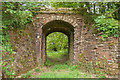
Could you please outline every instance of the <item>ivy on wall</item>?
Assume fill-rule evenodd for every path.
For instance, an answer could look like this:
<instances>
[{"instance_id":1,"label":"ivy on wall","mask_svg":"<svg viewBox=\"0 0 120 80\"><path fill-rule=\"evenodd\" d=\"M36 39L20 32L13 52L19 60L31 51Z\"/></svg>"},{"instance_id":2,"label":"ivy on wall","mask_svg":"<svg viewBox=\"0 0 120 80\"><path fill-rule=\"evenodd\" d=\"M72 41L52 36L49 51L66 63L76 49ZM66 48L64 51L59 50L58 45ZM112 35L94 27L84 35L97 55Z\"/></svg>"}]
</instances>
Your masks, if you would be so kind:
<instances>
[{"instance_id":1,"label":"ivy on wall","mask_svg":"<svg viewBox=\"0 0 120 80\"><path fill-rule=\"evenodd\" d=\"M31 22L32 21L32 17L38 13L32 12L32 10L38 11L36 10L39 10L35 8L41 5L41 3L27 2L2 2L2 31L3 33L1 41L2 47L1 54L2 52L2 67L3 73L2 71L3 76L1 77L14 77L12 76L16 75L14 71L10 69L12 69L13 68L9 65L12 65L13 61L14 63L14 59L15 51L14 53L10 38L8 34L8 31L12 31L16 32L16 34L20 34L22 33L18 33L15 31L19 30L23 30L26 24ZM18 39L18 37L15 38Z\"/></svg>"},{"instance_id":2,"label":"ivy on wall","mask_svg":"<svg viewBox=\"0 0 120 80\"><path fill-rule=\"evenodd\" d=\"M116 37L118 37L118 21L112 18L106 18L106 16L102 16L104 15L100 16L98 16L95 20L94 18L95 23L94 26L96 26L99 33L102 37L101 39L104 41L105 39L103 38L107 38L111 36Z\"/></svg>"},{"instance_id":3,"label":"ivy on wall","mask_svg":"<svg viewBox=\"0 0 120 80\"><path fill-rule=\"evenodd\" d=\"M1 50L2 52L2 67L3 73L1 74L5 77L13 77L15 74L16 73L12 70L11 70L13 66L13 64L15 53L12 48L12 46L10 42L11 42L9 36L6 34L5 33L3 37L2 35L2 44L1 42L2 46ZM12 66L11 67L11 65L12 65ZM11 68L11 69L10 70L10 68Z\"/></svg>"}]
</instances>

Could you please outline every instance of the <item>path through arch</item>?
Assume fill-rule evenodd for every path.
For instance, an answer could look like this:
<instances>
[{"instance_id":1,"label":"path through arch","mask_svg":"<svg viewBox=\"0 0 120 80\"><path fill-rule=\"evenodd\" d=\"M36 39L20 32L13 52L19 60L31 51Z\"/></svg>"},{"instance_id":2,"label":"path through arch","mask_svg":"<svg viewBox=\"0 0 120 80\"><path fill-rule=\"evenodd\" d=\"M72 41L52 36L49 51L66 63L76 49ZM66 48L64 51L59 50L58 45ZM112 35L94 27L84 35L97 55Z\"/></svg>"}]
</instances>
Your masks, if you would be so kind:
<instances>
[{"instance_id":1,"label":"path through arch","mask_svg":"<svg viewBox=\"0 0 120 80\"><path fill-rule=\"evenodd\" d=\"M47 62L49 62L49 61L53 63L62 63L62 64L66 62L67 61L69 57L68 56L68 36L63 33L59 32L54 32L52 33L47 36L46 42L47 46L46 44L47 49L46 50L47 58Z\"/></svg>"},{"instance_id":2,"label":"path through arch","mask_svg":"<svg viewBox=\"0 0 120 80\"><path fill-rule=\"evenodd\" d=\"M73 50L74 36L74 29L72 25L67 22L60 20L55 20L50 22L49 22L43 26L42 31L43 31L42 34L42 62L44 63L45 62L47 58L46 51L46 38L50 33L57 32L61 32L67 35L68 37L68 57L71 63L73 59L73 53L74 55Z\"/></svg>"}]
</instances>

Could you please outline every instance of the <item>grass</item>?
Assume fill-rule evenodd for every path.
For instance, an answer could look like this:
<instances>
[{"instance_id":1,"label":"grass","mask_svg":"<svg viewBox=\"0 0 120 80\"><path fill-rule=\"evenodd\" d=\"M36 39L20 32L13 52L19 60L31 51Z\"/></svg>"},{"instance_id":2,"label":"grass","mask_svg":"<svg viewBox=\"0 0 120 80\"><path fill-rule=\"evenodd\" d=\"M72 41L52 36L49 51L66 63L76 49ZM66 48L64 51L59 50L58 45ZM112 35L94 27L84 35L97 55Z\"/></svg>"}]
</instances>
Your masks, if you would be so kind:
<instances>
[{"instance_id":1,"label":"grass","mask_svg":"<svg viewBox=\"0 0 120 80\"><path fill-rule=\"evenodd\" d=\"M25 74L27 75L23 75L20 77L24 78L28 78L32 76L32 72L34 71L30 70L32 71L29 71Z\"/></svg>"},{"instance_id":2,"label":"grass","mask_svg":"<svg viewBox=\"0 0 120 80\"><path fill-rule=\"evenodd\" d=\"M92 78L92 75L80 73L80 72L76 70L72 71L66 71L66 70L63 72L52 72L54 71L46 73L41 73L41 75L35 77L38 78Z\"/></svg>"},{"instance_id":3,"label":"grass","mask_svg":"<svg viewBox=\"0 0 120 80\"><path fill-rule=\"evenodd\" d=\"M68 55L68 50L67 49L65 50L53 51L47 51L47 56L48 58L59 59L66 58Z\"/></svg>"},{"instance_id":4,"label":"grass","mask_svg":"<svg viewBox=\"0 0 120 80\"><path fill-rule=\"evenodd\" d=\"M27 75L23 75L22 78L94 78L93 73L89 73L85 70L80 67L80 65L73 65L69 63L69 61L63 64L54 64L53 66L53 63L49 61L50 62L49 65L51 66L45 66L42 68L41 69L39 68L34 69L34 73L35 72L38 74L36 75L37 74L32 74L33 71L30 71L25 74ZM101 72L100 74L96 75L98 78L105 78L105 77L104 73Z\"/></svg>"},{"instance_id":5,"label":"grass","mask_svg":"<svg viewBox=\"0 0 120 80\"><path fill-rule=\"evenodd\" d=\"M80 66L79 65L75 65L67 64L57 64L53 66L52 67L52 71L64 70L68 70L72 71L77 69L81 69L79 68Z\"/></svg>"},{"instance_id":6,"label":"grass","mask_svg":"<svg viewBox=\"0 0 120 80\"><path fill-rule=\"evenodd\" d=\"M47 66L44 70L43 67L40 71L40 68L36 68L35 71L36 72L41 74L36 75L31 73L34 71L30 71L26 73L27 74L21 77L24 78L31 78L29 77L34 78L92 78L93 77L92 74L86 73L87 72L83 72L80 70L80 66L78 65L73 65L68 62L70 61L65 62L67 63L61 64L53 64L55 65L48 63L52 66L48 67Z\"/></svg>"},{"instance_id":7,"label":"grass","mask_svg":"<svg viewBox=\"0 0 120 80\"><path fill-rule=\"evenodd\" d=\"M80 70L80 66L78 65L73 65L68 62L64 63L66 64L56 64L52 65L51 63L51 71L49 72L44 72L37 76L34 77L38 78L92 78L93 76L91 74L87 73L82 73Z\"/></svg>"}]
</instances>

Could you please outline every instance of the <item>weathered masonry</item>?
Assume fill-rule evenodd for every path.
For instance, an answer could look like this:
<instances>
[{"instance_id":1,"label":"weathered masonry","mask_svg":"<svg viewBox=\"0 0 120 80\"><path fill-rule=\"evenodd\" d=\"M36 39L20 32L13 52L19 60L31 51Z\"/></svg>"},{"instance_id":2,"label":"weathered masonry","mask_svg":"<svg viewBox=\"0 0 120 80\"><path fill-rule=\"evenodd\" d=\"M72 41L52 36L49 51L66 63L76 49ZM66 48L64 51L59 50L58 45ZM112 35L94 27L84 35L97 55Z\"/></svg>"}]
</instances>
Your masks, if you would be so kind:
<instances>
[{"instance_id":1,"label":"weathered masonry","mask_svg":"<svg viewBox=\"0 0 120 80\"><path fill-rule=\"evenodd\" d=\"M81 53L82 47L80 47L81 45L80 40L81 42L81 38L82 28L84 25L84 21L83 23L82 17L81 15L72 13L73 14L69 13L58 13L57 11L55 12L50 12L50 10L47 14L47 12L43 12L35 17L34 24L35 22L36 31L36 35L37 33L36 38L37 36L36 43L37 41L36 46L36 51L38 56L41 56L37 59L40 60L37 62L41 62L41 57L43 62L45 62L46 58L46 36L53 32L61 32L67 35L68 36L69 44L69 60L74 63L75 62L77 62L77 58L79 53Z\"/></svg>"},{"instance_id":2,"label":"weathered masonry","mask_svg":"<svg viewBox=\"0 0 120 80\"><path fill-rule=\"evenodd\" d=\"M95 61L99 61L103 60L104 56L105 58L106 56L107 64L113 63L111 64L115 66L113 66L109 67L111 71L114 67L115 72L117 72L118 65L117 62L118 64L117 58L118 60L117 54L118 56L118 39L116 38L110 37L106 39L107 40L103 42L100 37L99 34L94 34L92 33L91 24L88 23L88 21L85 21L85 16L84 16L80 13L77 12L82 11L80 12L84 13L84 10L81 9L77 10L62 8L56 10L54 9L45 9L41 10L39 14L33 18L33 22L29 24L28 23L24 29L25 30L17 30L16 32L12 31L9 31L10 38L14 48L14 51L16 51L15 59L13 64L13 68L16 72L17 73L23 73L35 67L39 66L46 61L46 56L47 58L46 51L46 36L53 32L61 32L67 35L69 40L69 59L71 63L76 64L84 58L86 62L87 61L91 61L94 63ZM16 34L20 32L23 35Z\"/></svg>"}]
</instances>

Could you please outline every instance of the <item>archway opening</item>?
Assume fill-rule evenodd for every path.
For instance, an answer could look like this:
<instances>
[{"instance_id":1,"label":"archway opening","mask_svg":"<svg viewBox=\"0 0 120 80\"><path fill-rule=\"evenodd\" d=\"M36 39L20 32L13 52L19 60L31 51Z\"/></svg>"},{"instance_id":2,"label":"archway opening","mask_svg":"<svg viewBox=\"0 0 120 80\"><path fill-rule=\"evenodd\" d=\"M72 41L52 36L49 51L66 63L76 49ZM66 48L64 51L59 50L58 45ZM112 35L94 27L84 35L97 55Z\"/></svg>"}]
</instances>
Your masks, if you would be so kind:
<instances>
[{"instance_id":1,"label":"archway opening","mask_svg":"<svg viewBox=\"0 0 120 80\"><path fill-rule=\"evenodd\" d=\"M73 52L74 48L73 50L74 38L74 27L70 24L67 22L60 20L54 20L50 22L49 22L42 27L42 43L41 47L42 51L41 55L42 59L42 63L45 63L47 59L47 53L46 49L47 51L47 46L46 41L47 43L46 39L47 41L47 36L52 33L56 32L60 32L64 34L68 37L68 60L71 62L73 62L74 57L73 59L74 53L73 54L74 50Z\"/></svg>"},{"instance_id":2,"label":"archway opening","mask_svg":"<svg viewBox=\"0 0 120 80\"><path fill-rule=\"evenodd\" d=\"M54 63L65 63L68 59L68 45L69 47L68 42L68 36L63 33L59 32L54 32L50 34L46 37L46 45L47 49L46 47L47 60L48 60Z\"/></svg>"}]
</instances>

